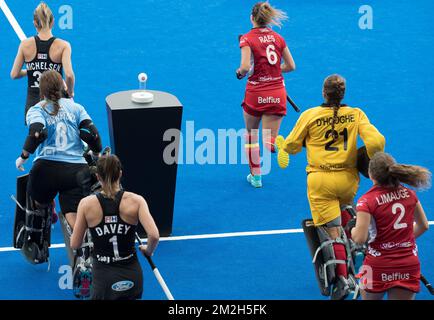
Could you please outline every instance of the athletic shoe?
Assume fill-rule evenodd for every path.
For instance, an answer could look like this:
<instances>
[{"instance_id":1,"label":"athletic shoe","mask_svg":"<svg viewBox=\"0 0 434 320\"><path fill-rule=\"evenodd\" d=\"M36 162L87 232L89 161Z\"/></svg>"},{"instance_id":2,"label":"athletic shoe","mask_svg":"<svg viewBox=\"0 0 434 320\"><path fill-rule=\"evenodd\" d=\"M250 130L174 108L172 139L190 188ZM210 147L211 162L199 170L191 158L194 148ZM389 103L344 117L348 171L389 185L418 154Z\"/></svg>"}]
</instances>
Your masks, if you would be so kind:
<instances>
[{"instance_id":1,"label":"athletic shoe","mask_svg":"<svg viewBox=\"0 0 434 320\"><path fill-rule=\"evenodd\" d=\"M253 187L257 188L261 188L262 186L262 180L261 175L254 175L250 174L247 176L247 180Z\"/></svg>"},{"instance_id":2,"label":"athletic shoe","mask_svg":"<svg viewBox=\"0 0 434 320\"><path fill-rule=\"evenodd\" d=\"M90 294L92 282L92 265L90 261L90 258L85 261L82 257L76 257L76 267L73 273L73 292L76 298L84 300L90 299Z\"/></svg>"},{"instance_id":3,"label":"athletic shoe","mask_svg":"<svg viewBox=\"0 0 434 320\"><path fill-rule=\"evenodd\" d=\"M276 137L275 142L275 148L278 150L277 155L277 161L280 168L284 169L287 167L288 167L290 161L289 156L289 154L285 151L283 149L283 145L285 140L283 136L280 135Z\"/></svg>"}]
</instances>

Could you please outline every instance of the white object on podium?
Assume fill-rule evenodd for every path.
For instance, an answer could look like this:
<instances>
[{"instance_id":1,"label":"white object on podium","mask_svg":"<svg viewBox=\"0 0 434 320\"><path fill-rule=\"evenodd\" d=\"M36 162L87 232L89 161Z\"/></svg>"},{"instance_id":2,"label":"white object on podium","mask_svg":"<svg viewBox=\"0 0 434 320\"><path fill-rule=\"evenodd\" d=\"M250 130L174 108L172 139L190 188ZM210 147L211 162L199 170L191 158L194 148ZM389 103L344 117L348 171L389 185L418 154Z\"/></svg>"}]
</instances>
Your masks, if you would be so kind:
<instances>
[{"instance_id":1,"label":"white object on podium","mask_svg":"<svg viewBox=\"0 0 434 320\"><path fill-rule=\"evenodd\" d=\"M138 91L131 94L131 99L133 102L140 103L149 103L153 102L154 98L154 95L151 93L147 91Z\"/></svg>"}]
</instances>

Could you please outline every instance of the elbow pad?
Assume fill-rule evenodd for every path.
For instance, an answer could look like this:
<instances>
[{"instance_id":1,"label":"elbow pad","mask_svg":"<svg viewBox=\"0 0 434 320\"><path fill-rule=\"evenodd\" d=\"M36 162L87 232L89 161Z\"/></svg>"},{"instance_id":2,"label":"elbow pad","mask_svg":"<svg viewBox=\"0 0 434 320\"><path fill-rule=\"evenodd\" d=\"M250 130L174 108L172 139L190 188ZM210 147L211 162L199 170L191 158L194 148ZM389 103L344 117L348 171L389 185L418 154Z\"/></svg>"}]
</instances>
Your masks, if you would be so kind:
<instances>
[{"instance_id":1,"label":"elbow pad","mask_svg":"<svg viewBox=\"0 0 434 320\"><path fill-rule=\"evenodd\" d=\"M32 123L29 128L29 133L26 139L24 144L23 149L32 154L36 151L37 147L47 138L47 130L42 123L36 122L38 123Z\"/></svg>"},{"instance_id":2,"label":"elbow pad","mask_svg":"<svg viewBox=\"0 0 434 320\"><path fill-rule=\"evenodd\" d=\"M96 153L100 153L102 149L102 145L100 137L98 131L96 127L91 120L87 119L88 120L84 120L80 123L79 130L80 131L79 135L82 140L87 143L91 150Z\"/></svg>"}]
</instances>

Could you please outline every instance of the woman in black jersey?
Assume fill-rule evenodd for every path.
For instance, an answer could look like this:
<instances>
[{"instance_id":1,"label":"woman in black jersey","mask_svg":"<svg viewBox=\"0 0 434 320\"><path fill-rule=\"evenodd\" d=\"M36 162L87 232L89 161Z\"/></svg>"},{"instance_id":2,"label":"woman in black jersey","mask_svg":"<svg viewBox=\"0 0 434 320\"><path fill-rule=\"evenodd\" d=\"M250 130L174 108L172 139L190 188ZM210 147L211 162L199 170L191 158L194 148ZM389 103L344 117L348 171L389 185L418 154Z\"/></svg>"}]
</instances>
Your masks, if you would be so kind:
<instances>
[{"instance_id":1,"label":"woman in black jersey","mask_svg":"<svg viewBox=\"0 0 434 320\"><path fill-rule=\"evenodd\" d=\"M142 270L136 254L135 243L135 233L139 221L147 233L147 245L139 247L142 253L151 257L159 242L159 232L143 197L133 193L120 190L120 180L122 173L120 161L114 154L100 157L97 163L97 175L102 187L102 192L84 198L79 204L76 221L70 243L72 249L77 249L81 247L86 229L90 230L93 246L93 274L91 298L97 300L141 299L143 288Z\"/></svg>"},{"instance_id":2,"label":"woman in black jersey","mask_svg":"<svg viewBox=\"0 0 434 320\"><path fill-rule=\"evenodd\" d=\"M28 80L27 96L25 108L25 116L27 113L28 109L40 101L39 88L39 81L43 72L49 70L55 70L61 74L65 73L66 92L72 99L74 96L74 88L75 78L71 61L71 47L68 42L54 37L52 33L52 29L54 24L54 17L51 10L45 3L41 2L34 12L34 25L38 33L36 36L23 40L20 45L10 74L12 79L18 79L27 76ZM25 63L26 69L21 69Z\"/></svg>"}]
</instances>

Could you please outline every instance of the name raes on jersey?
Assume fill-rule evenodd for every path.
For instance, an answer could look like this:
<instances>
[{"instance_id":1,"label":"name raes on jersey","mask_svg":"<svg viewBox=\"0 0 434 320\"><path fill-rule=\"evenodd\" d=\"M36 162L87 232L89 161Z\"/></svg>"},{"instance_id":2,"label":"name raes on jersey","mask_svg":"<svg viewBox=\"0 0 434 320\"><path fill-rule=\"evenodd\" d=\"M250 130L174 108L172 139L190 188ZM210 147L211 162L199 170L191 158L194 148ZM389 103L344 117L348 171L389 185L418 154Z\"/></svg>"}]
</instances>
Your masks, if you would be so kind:
<instances>
[{"instance_id":1,"label":"name raes on jersey","mask_svg":"<svg viewBox=\"0 0 434 320\"><path fill-rule=\"evenodd\" d=\"M276 42L274 35L270 34L270 35L259 36L258 38L261 43L272 43Z\"/></svg>"},{"instance_id":2,"label":"name raes on jersey","mask_svg":"<svg viewBox=\"0 0 434 320\"><path fill-rule=\"evenodd\" d=\"M102 227L96 227L95 230L98 236L112 235L126 235L131 227L131 226L126 225L121 223L115 223L111 224L106 224Z\"/></svg>"},{"instance_id":3,"label":"name raes on jersey","mask_svg":"<svg viewBox=\"0 0 434 320\"><path fill-rule=\"evenodd\" d=\"M376 200L379 206L385 204L398 200L408 198L410 197L408 190L404 188L400 188L400 189L390 192L382 194L376 197Z\"/></svg>"},{"instance_id":4,"label":"name raes on jersey","mask_svg":"<svg viewBox=\"0 0 434 320\"><path fill-rule=\"evenodd\" d=\"M355 121L355 119L354 114L350 114L346 115L343 115L339 116L339 114L336 118L335 123L336 124L342 123L340 124L349 123L354 123ZM316 120L315 122L317 126L327 126L331 125L333 121L333 117L324 117Z\"/></svg>"}]
</instances>

